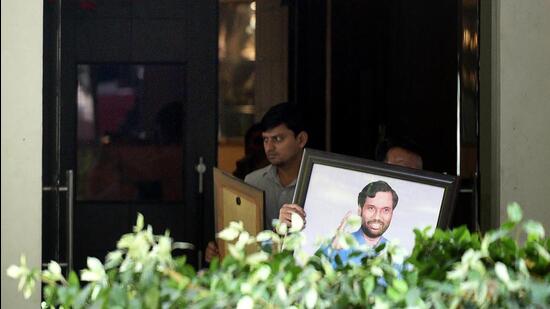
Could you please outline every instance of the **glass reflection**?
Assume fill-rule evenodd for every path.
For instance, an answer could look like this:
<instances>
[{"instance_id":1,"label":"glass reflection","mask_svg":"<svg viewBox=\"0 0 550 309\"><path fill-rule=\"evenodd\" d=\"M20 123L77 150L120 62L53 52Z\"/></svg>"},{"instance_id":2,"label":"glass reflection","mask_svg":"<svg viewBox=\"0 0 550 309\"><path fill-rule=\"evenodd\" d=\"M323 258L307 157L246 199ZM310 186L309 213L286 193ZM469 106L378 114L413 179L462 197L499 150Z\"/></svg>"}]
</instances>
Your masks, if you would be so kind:
<instances>
[{"instance_id":1,"label":"glass reflection","mask_svg":"<svg viewBox=\"0 0 550 309\"><path fill-rule=\"evenodd\" d=\"M183 195L182 181L183 141L182 126L183 122L184 68L181 64L158 65L121 64L80 64L78 68L77 99L77 200L138 201L142 200L169 201L181 200Z\"/></svg>"},{"instance_id":2,"label":"glass reflection","mask_svg":"<svg viewBox=\"0 0 550 309\"><path fill-rule=\"evenodd\" d=\"M256 25L255 18L255 3L248 1L220 1L218 50L219 68L220 119L220 139L231 138L242 138L245 132L253 122L255 70L255 29Z\"/></svg>"},{"instance_id":3,"label":"glass reflection","mask_svg":"<svg viewBox=\"0 0 550 309\"><path fill-rule=\"evenodd\" d=\"M461 85L460 89L461 107L461 169L460 173L463 178L463 183L474 177L478 169L477 155L478 149L478 133L479 83L479 5L478 0L464 0L461 12L460 24L462 31L462 36L460 37L461 47L459 53Z\"/></svg>"},{"instance_id":4,"label":"glass reflection","mask_svg":"<svg viewBox=\"0 0 550 309\"><path fill-rule=\"evenodd\" d=\"M219 5L218 65L219 95L218 168L232 173L237 167L235 162L245 155L243 140L246 131L253 125L256 109L254 98L255 94L255 70L256 52L255 43L256 21L256 2L247 0L220 0Z\"/></svg>"}]
</instances>

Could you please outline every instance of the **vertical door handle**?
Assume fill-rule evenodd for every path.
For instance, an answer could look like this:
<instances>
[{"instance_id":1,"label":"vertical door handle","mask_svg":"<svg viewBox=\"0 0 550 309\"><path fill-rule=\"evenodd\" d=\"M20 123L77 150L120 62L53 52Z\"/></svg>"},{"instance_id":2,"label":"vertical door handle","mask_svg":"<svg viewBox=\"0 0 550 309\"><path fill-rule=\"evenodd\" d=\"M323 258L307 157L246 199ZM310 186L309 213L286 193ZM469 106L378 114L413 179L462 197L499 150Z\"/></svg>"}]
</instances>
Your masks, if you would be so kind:
<instances>
[{"instance_id":1,"label":"vertical door handle","mask_svg":"<svg viewBox=\"0 0 550 309\"><path fill-rule=\"evenodd\" d=\"M204 163L204 159L201 155L199 158L199 162L196 166L195 164L195 169L198 174L198 182L199 180L198 187L198 192L201 196L202 198L203 190L203 182L204 178L203 176L207 169L205 164ZM202 250L202 242L200 237L199 235L198 244L197 256L198 258L198 269L202 269L202 257L203 259ZM199 221L202 225L203 219L203 212L202 208L203 208L201 204L198 208L198 213Z\"/></svg>"},{"instance_id":2,"label":"vertical door handle","mask_svg":"<svg viewBox=\"0 0 550 309\"><path fill-rule=\"evenodd\" d=\"M201 155L201 157L199 157L199 162L195 167L196 172L199 174L198 193L201 194L203 193L203 175L206 171L206 166L204 163L204 159Z\"/></svg>"},{"instance_id":3,"label":"vertical door handle","mask_svg":"<svg viewBox=\"0 0 550 309\"><path fill-rule=\"evenodd\" d=\"M67 189L66 202L67 211L66 212L66 241L67 263L67 274L73 269L73 240L74 232L73 234L74 204L74 170L66 170L66 185Z\"/></svg>"},{"instance_id":4,"label":"vertical door handle","mask_svg":"<svg viewBox=\"0 0 550 309\"><path fill-rule=\"evenodd\" d=\"M67 268L67 275L73 268L73 241L74 237L73 229L74 207L74 170L66 170L66 185L64 186L59 185L59 179L56 185L43 187L43 191L48 192L55 192L56 196L60 192L66 192L66 213L65 226L66 240L65 247L67 256L65 261L58 261L60 265ZM59 238L59 225L60 221L59 219L60 207L59 203L56 203L57 211L56 209L57 218L58 234L56 238L57 246L61 246ZM59 260L59 251L56 249L55 258ZM47 263L43 263L43 267L47 267Z\"/></svg>"}]
</instances>

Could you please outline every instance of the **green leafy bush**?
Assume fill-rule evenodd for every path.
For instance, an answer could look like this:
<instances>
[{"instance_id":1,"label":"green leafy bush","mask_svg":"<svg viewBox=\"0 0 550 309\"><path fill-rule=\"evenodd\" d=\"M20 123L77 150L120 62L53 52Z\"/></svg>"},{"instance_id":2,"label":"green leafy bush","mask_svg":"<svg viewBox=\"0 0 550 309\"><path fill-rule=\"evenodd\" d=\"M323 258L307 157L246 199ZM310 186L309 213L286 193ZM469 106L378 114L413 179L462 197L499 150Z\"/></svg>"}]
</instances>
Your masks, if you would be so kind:
<instances>
[{"instance_id":1,"label":"green leafy bush","mask_svg":"<svg viewBox=\"0 0 550 309\"><path fill-rule=\"evenodd\" d=\"M45 271L32 270L27 267L23 257L19 266L11 266L7 271L9 276L20 280L19 287L28 298L39 280L44 282L44 307L83 308L282 308L348 308L359 307L390 308L399 307L422 308L489 308L550 307L550 240L545 238L543 226L533 221L521 222L521 211L517 203L508 207L510 220L501 227L482 236L470 233L465 227L444 231L416 230L416 243L411 255L404 260L403 250L392 245L366 257L361 265L343 265L333 268L330 260L320 252L310 258L300 251L303 241L300 218L295 216L292 229L277 223L274 231L264 231L255 236L249 235L240 223L232 223L218 235L229 242L229 255L222 261L214 260L208 269L196 271L185 261L185 257L173 257L172 250L176 248L190 248L189 244L171 242L169 235L154 236L151 227L144 228L143 217L139 216L133 233L122 236L115 251L109 253L104 264L96 258L88 258L88 267L80 272L80 278L74 271L65 279L57 262L51 262ZM353 240L343 234L339 236L359 254L369 249L354 246ZM245 254L245 247L256 243L263 244L263 249L249 255ZM521 231L526 232L526 240L521 246L518 238Z\"/></svg>"}]
</instances>

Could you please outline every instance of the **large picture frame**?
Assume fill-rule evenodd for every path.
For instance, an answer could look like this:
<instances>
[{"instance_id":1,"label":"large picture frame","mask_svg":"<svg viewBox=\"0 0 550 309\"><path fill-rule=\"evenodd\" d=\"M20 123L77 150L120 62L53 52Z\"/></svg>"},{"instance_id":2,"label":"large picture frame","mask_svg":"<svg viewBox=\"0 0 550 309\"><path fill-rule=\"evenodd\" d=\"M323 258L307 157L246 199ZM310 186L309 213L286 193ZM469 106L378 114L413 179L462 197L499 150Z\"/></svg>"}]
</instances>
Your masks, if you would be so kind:
<instances>
[{"instance_id":1,"label":"large picture frame","mask_svg":"<svg viewBox=\"0 0 550 309\"><path fill-rule=\"evenodd\" d=\"M454 176L396 166L370 160L305 148L303 155L293 202L303 207L306 213L306 225L303 231L306 237L305 253L313 254L319 247L319 241L333 237L342 220L348 212L358 213L358 194L369 183L381 180L390 185L399 197L388 229L384 232L383 237L392 242L396 242L410 253L414 245L414 228L423 228L427 226L443 228L449 227L450 219L453 210L458 187L458 178Z\"/></svg>"},{"instance_id":2,"label":"large picture frame","mask_svg":"<svg viewBox=\"0 0 550 309\"><path fill-rule=\"evenodd\" d=\"M242 221L245 230L252 235L256 235L264 229L264 204L265 202L264 191L246 183L240 179L215 167L213 169L215 224L217 233L227 227L231 221ZM225 241L218 239L217 242L221 259L227 254L227 247ZM251 252L255 250L253 247L246 250Z\"/></svg>"}]
</instances>

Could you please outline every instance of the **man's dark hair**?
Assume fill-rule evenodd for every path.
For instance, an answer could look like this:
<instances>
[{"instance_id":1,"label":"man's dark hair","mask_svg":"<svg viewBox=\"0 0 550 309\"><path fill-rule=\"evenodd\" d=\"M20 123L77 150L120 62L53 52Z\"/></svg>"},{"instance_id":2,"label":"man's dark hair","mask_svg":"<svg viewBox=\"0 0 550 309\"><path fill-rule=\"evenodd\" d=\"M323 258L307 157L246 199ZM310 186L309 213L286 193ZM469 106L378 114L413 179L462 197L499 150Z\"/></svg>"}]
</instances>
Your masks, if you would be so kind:
<instances>
[{"instance_id":1,"label":"man's dark hair","mask_svg":"<svg viewBox=\"0 0 550 309\"><path fill-rule=\"evenodd\" d=\"M418 144L412 139L408 137L400 136L392 136L394 137L389 137L380 142L376 147L375 154L375 160L380 161L385 161L388 151L393 148L396 147L402 148L415 154L422 158L422 152Z\"/></svg>"},{"instance_id":2,"label":"man's dark hair","mask_svg":"<svg viewBox=\"0 0 550 309\"><path fill-rule=\"evenodd\" d=\"M296 135L303 131L306 131L303 119L303 115L301 110L296 104L289 102L285 102L276 105L270 108L263 117L261 123L264 131L270 130L284 123Z\"/></svg>"},{"instance_id":3,"label":"man's dark hair","mask_svg":"<svg viewBox=\"0 0 550 309\"><path fill-rule=\"evenodd\" d=\"M382 181L376 181L368 184L361 191L358 196L358 203L359 207L363 207L367 197L374 198L378 192L392 192L393 210L396 206L398 201L398 196L396 192L386 182Z\"/></svg>"}]
</instances>

